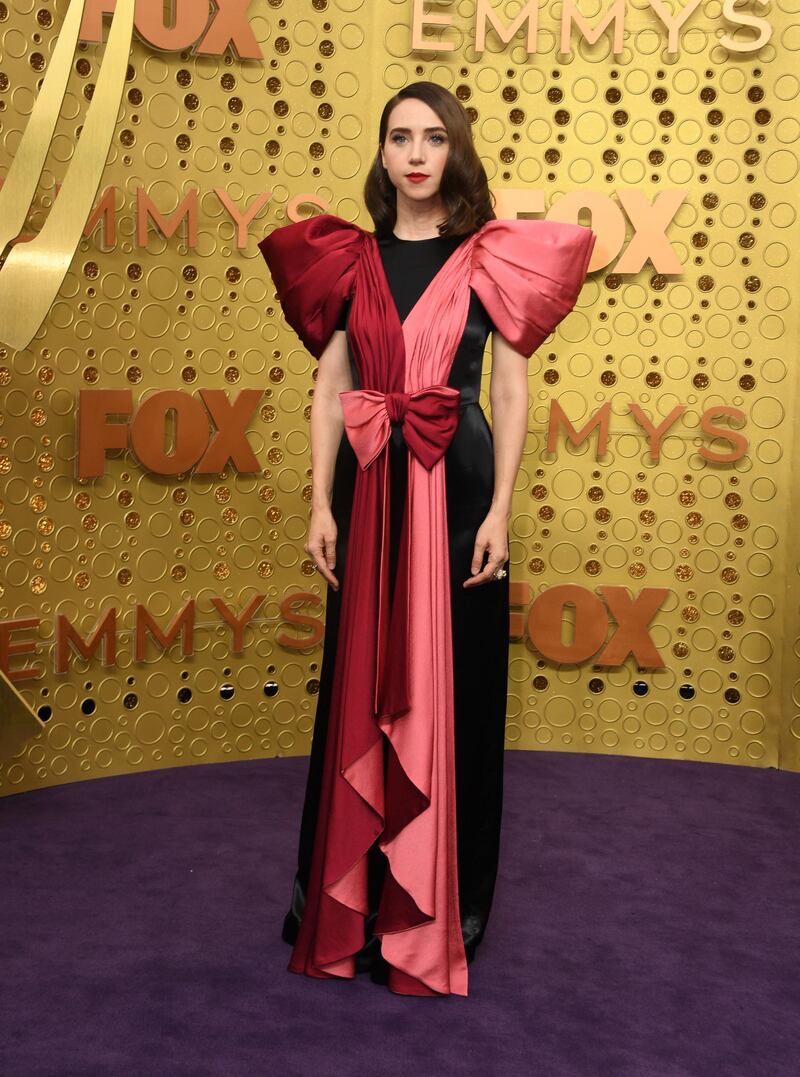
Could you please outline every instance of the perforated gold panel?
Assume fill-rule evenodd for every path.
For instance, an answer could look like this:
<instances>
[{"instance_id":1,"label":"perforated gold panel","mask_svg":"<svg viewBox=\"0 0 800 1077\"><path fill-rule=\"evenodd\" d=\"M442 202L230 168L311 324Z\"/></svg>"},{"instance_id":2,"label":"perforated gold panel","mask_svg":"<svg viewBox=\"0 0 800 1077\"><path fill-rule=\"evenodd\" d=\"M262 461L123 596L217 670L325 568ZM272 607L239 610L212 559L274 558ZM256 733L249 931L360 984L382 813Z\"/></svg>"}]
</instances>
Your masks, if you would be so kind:
<instances>
[{"instance_id":1,"label":"perforated gold panel","mask_svg":"<svg viewBox=\"0 0 800 1077\"><path fill-rule=\"evenodd\" d=\"M443 5L450 24L426 29L429 42L453 42L452 51L411 51L412 17L425 6L387 0L253 0L247 21L264 59L246 58L205 36L208 53L134 32L123 98L93 216L56 299L28 347L0 347L2 396L0 544L2 657L39 723L0 758L0 794L147 768L309 752L320 667L324 587L303 549L310 498L309 414L316 366L284 323L256 242L267 231L318 206L370 228L360 197L383 102L406 83L425 77L452 89L466 106L500 212L558 215L566 197L584 194L607 264L593 267L577 308L530 362L530 428L511 521L512 630L507 738L509 748L629 754L800 769L800 615L795 433L797 313L789 301L797 282L797 29L788 4L771 6L772 39L751 54L720 45L723 31L742 43L755 33L725 23L718 3L694 12L669 52L665 28L646 5L629 5L618 54L610 28L590 45L572 28L572 52L558 51L560 5L541 10L536 53L526 54L524 30L506 45L492 29L477 52L475 3ZM102 476L79 479L80 390L130 390L134 408L155 391L223 389L231 399L244 387L264 392L246 430L260 470L156 474L128 447L107 452ZM602 601L600 587L669 590L647 631L664 665L640 671L631 653L621 664L558 663L537 650L535 598L566 583ZM67 7L62 1L0 1L0 176L6 176L35 104ZM25 231L40 231L73 156L102 63L104 44L78 45L63 106ZM656 243L639 269L619 265L638 232L629 210L666 192L681 193L665 234L680 271L660 270ZM732 464L709 461L700 450L731 451L731 442L704 429L702 416L716 405L740 408L744 419L718 424L747 438L747 452ZM546 448L554 400L577 430L610 401L608 445L597 458L597 430L575 446L560 427ZM58 630L61 615L85 642L114 608L116 649L84 656ZM163 632L184 610L194 632L163 647L144 630L144 657L136 658L136 624L145 610ZM654 460L631 403L657 424L683 403ZM259 595L238 654L219 599L237 616ZM561 643L570 642L581 603L564 606ZM168 420L164 434L166 453L182 432ZM509 24L519 4L495 7ZM488 414L489 354L482 402Z\"/></svg>"}]
</instances>

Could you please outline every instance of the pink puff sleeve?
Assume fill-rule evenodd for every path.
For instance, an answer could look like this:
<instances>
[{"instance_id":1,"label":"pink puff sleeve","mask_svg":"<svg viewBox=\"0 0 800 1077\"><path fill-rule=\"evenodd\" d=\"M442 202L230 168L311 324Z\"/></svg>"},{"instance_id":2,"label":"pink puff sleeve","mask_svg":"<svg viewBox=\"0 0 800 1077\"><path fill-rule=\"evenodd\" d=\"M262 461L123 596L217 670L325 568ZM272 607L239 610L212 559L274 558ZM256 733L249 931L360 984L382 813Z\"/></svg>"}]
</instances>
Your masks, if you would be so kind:
<instances>
[{"instance_id":1,"label":"pink puff sleeve","mask_svg":"<svg viewBox=\"0 0 800 1077\"><path fill-rule=\"evenodd\" d=\"M590 229L581 225L544 220L516 219L488 221L479 232L473 250L470 285L478 295L495 327L518 352L529 358L574 307L586 276L588 264L598 236Z\"/></svg>"},{"instance_id":2,"label":"pink puff sleeve","mask_svg":"<svg viewBox=\"0 0 800 1077\"><path fill-rule=\"evenodd\" d=\"M359 227L333 214L321 214L276 229L257 244L268 266L286 320L295 331L306 348L317 360L321 357L339 321L344 301L351 291L357 261L366 232Z\"/></svg>"}]
</instances>

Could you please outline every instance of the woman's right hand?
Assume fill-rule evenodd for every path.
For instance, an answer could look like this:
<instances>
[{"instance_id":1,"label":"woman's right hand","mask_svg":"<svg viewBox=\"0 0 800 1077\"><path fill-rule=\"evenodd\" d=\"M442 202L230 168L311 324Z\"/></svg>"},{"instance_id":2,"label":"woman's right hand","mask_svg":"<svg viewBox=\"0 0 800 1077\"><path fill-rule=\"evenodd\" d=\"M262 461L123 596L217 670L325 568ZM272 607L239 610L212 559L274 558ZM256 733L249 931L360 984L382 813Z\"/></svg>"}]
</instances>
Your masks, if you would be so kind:
<instances>
[{"instance_id":1,"label":"woman's right hand","mask_svg":"<svg viewBox=\"0 0 800 1077\"><path fill-rule=\"evenodd\" d=\"M336 554L337 526L330 509L312 508L309 529L308 540L304 548L313 558L318 569L334 589L338 591L339 583L332 571L335 566Z\"/></svg>"}]
</instances>

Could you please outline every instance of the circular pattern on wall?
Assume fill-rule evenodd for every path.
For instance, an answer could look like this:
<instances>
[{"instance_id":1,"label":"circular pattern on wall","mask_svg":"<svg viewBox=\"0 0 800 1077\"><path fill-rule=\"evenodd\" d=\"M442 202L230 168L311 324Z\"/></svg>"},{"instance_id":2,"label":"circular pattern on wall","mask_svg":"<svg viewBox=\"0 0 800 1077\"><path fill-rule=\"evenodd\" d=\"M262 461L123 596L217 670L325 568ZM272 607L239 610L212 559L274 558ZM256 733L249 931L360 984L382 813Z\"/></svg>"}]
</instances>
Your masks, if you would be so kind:
<instances>
[{"instance_id":1,"label":"circular pattern on wall","mask_svg":"<svg viewBox=\"0 0 800 1077\"><path fill-rule=\"evenodd\" d=\"M511 644L507 746L654 756L761 765L800 765L800 721L787 717L785 681L799 657L797 563L785 517L792 489L791 417L796 375L780 344L798 328L787 285L799 225L789 187L797 175L796 118L785 113L798 79L775 68L775 50L741 56L733 68L721 47L686 33L678 62L664 61L664 39L651 29L632 31L617 57L605 36L562 57L553 25L542 23L536 53L525 56L520 34L506 47L490 29L484 53L474 52L474 4L448 12L452 26L430 36L456 42L455 52L413 52L403 5L313 2L298 21L284 0L269 0L251 21L264 61L161 52L134 38L119 121L102 182L113 194L81 244L56 302L28 350L0 349L0 375L5 405L0 427L2 619L38 618L36 659L42 674L17 686L43 722L42 732L0 768L0 794L98 775L186 763L309 752L320 672L325 590L302 547L310 500L309 409L317 369L285 324L255 243L265 232L317 207L369 225L360 192L375 151L376 109L401 86L424 77L448 86L466 108L493 191L549 213L575 191L588 197L609 259L588 278L576 309L530 361L531 424L511 521L515 612L529 623L533 600L549 587L570 582L602 600L603 588L666 590L648 632L665 666L642 670L631 652L618 667L550 662L530 642L529 626ZM262 471L164 477L143 471L130 453L109 455L101 479L74 479L78 389L130 390L135 405L155 389L263 390L247 434ZM27 123L61 23L0 4L0 96L7 161ZM102 63L103 46L81 45L28 229L41 229L72 154ZM681 271L617 266L638 240L631 186L655 201L666 188L687 190L666 232ZM86 639L111 607L117 610L115 666L70 652L68 672L56 672L56 635L63 616ZM134 657L137 602L164 629L193 602L193 653L182 658L179 633L163 653L147 631L144 656ZM608 403L606 419L576 446L559 427L555 452L545 449L554 399L578 431ZM264 597L233 654L231 628L212 598L239 614L257 593ZM300 591L316 630L294 624L286 601ZM369 50L369 79L352 72L353 57ZM730 461L739 435L748 438L748 453ZM179 205L188 216L167 236ZM607 420L605 452L594 451ZM488 409L489 354L482 397ZM609 611L607 640L618 629Z\"/></svg>"}]
</instances>

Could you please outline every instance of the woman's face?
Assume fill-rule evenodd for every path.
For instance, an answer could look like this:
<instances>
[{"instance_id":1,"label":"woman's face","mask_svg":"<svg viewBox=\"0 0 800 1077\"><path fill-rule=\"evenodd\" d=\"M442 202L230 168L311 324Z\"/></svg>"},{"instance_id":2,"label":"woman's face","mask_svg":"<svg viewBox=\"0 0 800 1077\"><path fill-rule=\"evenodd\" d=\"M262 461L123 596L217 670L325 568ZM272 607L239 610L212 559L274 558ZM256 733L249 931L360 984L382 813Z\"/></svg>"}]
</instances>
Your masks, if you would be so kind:
<instances>
[{"instance_id":1,"label":"woman's face","mask_svg":"<svg viewBox=\"0 0 800 1077\"><path fill-rule=\"evenodd\" d=\"M398 198L404 197L413 202L421 202L438 197L441 179L449 151L447 131L437 113L422 100L409 98L398 103L389 114L385 141L381 149L381 158L391 181L397 189ZM415 181L411 176L416 173L426 177Z\"/></svg>"}]
</instances>

